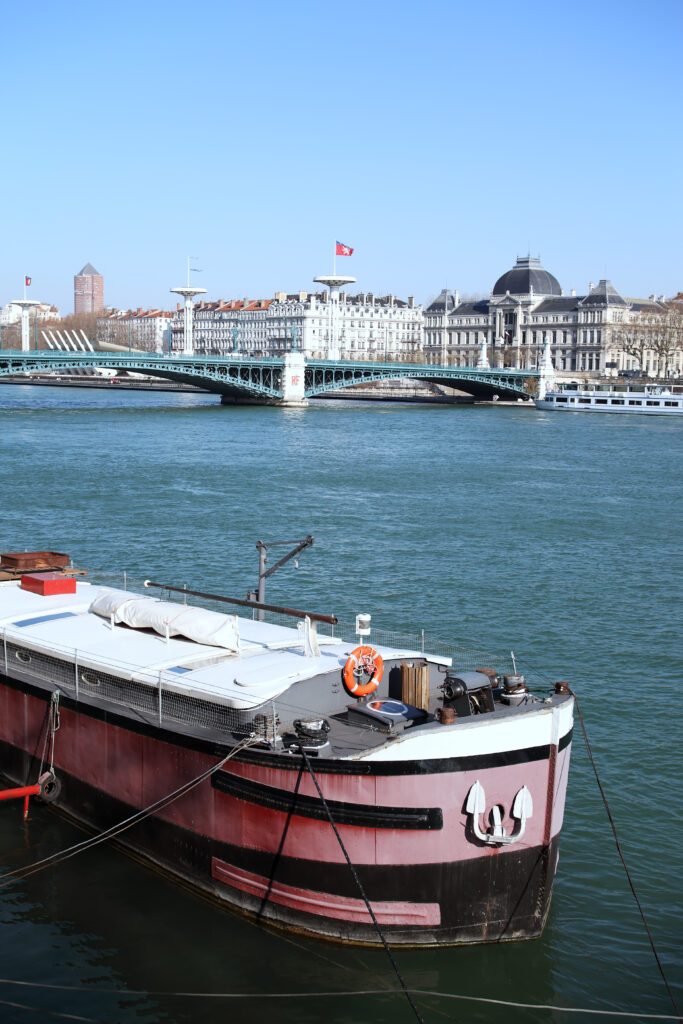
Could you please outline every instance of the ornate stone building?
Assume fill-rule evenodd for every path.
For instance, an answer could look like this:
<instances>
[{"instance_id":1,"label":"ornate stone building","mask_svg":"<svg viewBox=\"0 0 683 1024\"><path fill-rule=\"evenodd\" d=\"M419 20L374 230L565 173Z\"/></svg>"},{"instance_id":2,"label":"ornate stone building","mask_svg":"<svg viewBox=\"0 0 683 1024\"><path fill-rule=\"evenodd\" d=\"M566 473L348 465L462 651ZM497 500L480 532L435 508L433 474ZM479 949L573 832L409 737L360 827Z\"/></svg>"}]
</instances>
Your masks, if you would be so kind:
<instances>
[{"instance_id":1,"label":"ornate stone building","mask_svg":"<svg viewBox=\"0 0 683 1024\"><path fill-rule=\"evenodd\" d=\"M194 349L197 354L226 355L235 352L258 356L278 356L293 349L301 351L310 358L379 359L413 360L421 358L423 311L410 297L406 302L392 295L378 297L369 292L350 296L341 291L338 301L332 302L328 291L313 293L303 291L293 294L278 292L273 299L248 299L197 303L194 312ZM179 309L172 323L172 351L182 352L183 318Z\"/></svg>"},{"instance_id":2,"label":"ornate stone building","mask_svg":"<svg viewBox=\"0 0 683 1024\"><path fill-rule=\"evenodd\" d=\"M458 293L445 290L425 309L425 354L428 362L452 365L474 365L486 358L489 365L534 368L539 365L546 336L550 342L552 359L556 370L601 375L630 369L633 361L620 347L624 324L633 324L640 317L664 311L663 301L652 296L649 300L623 298L607 279L590 285L587 295L564 294L558 280L542 266L539 259L527 255L517 259L515 266L498 278L488 298L461 302ZM653 374L662 370L653 360L642 369ZM670 364L680 372L680 351Z\"/></svg>"}]
</instances>

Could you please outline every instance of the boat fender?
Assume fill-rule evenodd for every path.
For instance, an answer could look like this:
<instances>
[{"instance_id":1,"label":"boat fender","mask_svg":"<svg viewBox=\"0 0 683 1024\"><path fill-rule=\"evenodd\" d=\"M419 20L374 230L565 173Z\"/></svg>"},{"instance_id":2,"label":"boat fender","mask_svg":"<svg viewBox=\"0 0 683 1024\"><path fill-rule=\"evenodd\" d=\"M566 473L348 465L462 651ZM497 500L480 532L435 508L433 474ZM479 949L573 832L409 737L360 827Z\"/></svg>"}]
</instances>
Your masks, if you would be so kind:
<instances>
[{"instance_id":1,"label":"boat fender","mask_svg":"<svg viewBox=\"0 0 683 1024\"><path fill-rule=\"evenodd\" d=\"M47 803L52 803L57 800L61 792L61 783L57 777L49 771L42 774L38 780L40 787L40 798Z\"/></svg>"},{"instance_id":2,"label":"boat fender","mask_svg":"<svg viewBox=\"0 0 683 1024\"><path fill-rule=\"evenodd\" d=\"M368 645L361 645L353 650L346 661L343 671L343 683L347 692L354 697L361 697L369 695L376 691L383 676L383 659L374 648ZM370 677L367 682L361 683L360 678L364 672Z\"/></svg>"}]
</instances>

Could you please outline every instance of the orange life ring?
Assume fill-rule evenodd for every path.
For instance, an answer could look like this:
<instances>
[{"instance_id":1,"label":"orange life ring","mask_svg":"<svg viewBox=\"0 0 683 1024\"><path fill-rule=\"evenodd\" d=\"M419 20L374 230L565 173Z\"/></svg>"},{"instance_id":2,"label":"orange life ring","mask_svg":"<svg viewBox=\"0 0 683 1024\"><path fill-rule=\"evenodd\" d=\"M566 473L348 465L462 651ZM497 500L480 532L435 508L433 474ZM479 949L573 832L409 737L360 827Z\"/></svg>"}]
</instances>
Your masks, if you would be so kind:
<instances>
[{"instance_id":1,"label":"orange life ring","mask_svg":"<svg viewBox=\"0 0 683 1024\"><path fill-rule=\"evenodd\" d=\"M344 666L343 675L344 686L348 693L356 697L366 696L374 692L378 687L383 675L383 659L373 648L367 645L363 645L354 649L349 656ZM356 676L362 672L368 673L370 677L367 682L362 685Z\"/></svg>"}]
</instances>

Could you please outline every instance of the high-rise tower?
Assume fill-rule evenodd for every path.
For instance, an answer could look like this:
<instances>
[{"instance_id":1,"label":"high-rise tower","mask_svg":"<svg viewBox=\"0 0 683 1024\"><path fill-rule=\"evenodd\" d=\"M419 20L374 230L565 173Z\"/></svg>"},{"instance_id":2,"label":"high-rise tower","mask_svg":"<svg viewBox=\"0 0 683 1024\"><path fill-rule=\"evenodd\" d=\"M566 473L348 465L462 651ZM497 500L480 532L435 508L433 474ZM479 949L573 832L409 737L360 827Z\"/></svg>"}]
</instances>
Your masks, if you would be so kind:
<instances>
[{"instance_id":1,"label":"high-rise tower","mask_svg":"<svg viewBox=\"0 0 683 1024\"><path fill-rule=\"evenodd\" d=\"M104 310L103 287L103 278L91 264L87 263L74 278L74 310L75 314L97 312Z\"/></svg>"}]
</instances>

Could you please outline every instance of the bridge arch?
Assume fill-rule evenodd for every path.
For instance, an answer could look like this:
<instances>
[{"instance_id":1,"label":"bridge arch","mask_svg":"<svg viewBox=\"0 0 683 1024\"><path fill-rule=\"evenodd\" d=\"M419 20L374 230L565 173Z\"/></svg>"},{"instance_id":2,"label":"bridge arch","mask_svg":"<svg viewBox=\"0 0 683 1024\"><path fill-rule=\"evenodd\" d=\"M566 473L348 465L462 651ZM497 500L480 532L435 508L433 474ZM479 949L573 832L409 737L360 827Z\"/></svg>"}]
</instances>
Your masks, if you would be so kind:
<instances>
[{"instance_id":1,"label":"bridge arch","mask_svg":"<svg viewBox=\"0 0 683 1024\"><path fill-rule=\"evenodd\" d=\"M446 367L423 364L383 364L316 361L307 365L305 395L309 398L362 384L370 384L382 381L410 379L455 388L483 400L489 400L497 396L506 399L531 398L529 380L539 375L535 372L504 369L484 370L473 367Z\"/></svg>"},{"instance_id":2,"label":"bridge arch","mask_svg":"<svg viewBox=\"0 0 683 1024\"><path fill-rule=\"evenodd\" d=\"M0 351L0 376L40 372L63 371L99 367L137 372L186 384L192 384L220 395L227 402L283 403L284 358L254 358L236 355L228 357L194 356L166 356L154 353L68 352L18 352ZM505 399L530 398L533 392L532 382L540 376L538 371L443 366L407 363L379 363L364 361L307 360L304 369L304 398L311 398L356 385L406 379L449 386L485 400L498 396Z\"/></svg>"},{"instance_id":3,"label":"bridge arch","mask_svg":"<svg viewBox=\"0 0 683 1024\"><path fill-rule=\"evenodd\" d=\"M282 361L277 359L265 360L220 360L203 357L189 357L171 358L159 355L109 353L100 351L84 353L44 352L31 353L17 352L0 352L0 376L41 372L70 371L97 367L138 372L184 384L192 384L227 398L244 399L245 395L260 401L278 401L282 395Z\"/></svg>"}]
</instances>

